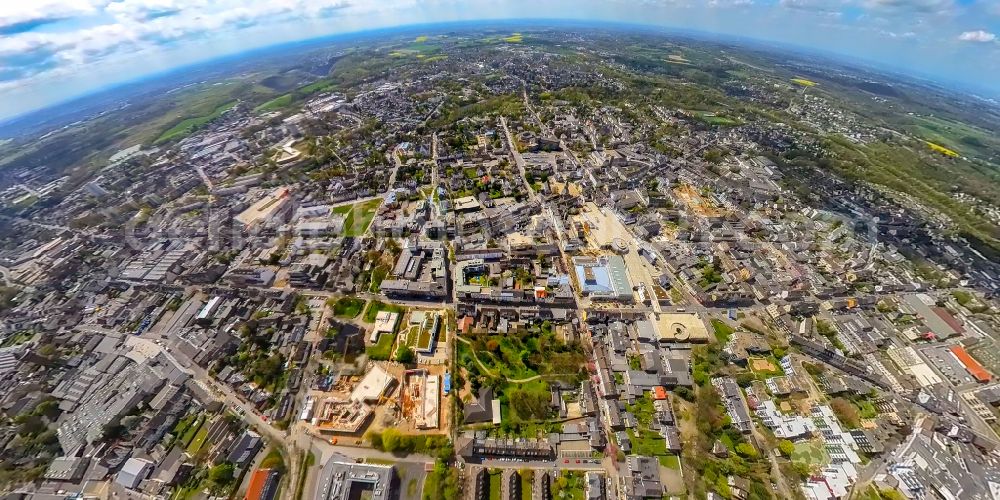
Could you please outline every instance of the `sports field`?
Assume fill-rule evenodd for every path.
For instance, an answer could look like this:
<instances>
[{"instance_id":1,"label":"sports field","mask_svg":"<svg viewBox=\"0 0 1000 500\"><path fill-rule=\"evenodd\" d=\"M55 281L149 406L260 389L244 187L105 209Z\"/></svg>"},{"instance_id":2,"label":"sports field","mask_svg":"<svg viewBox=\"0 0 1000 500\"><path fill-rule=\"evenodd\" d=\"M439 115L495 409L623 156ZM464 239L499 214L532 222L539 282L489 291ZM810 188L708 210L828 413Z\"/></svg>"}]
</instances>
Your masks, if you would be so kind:
<instances>
[{"instance_id":1,"label":"sports field","mask_svg":"<svg viewBox=\"0 0 1000 500\"><path fill-rule=\"evenodd\" d=\"M791 458L793 462L807 464L813 466L824 466L830 462L830 457L821 441L809 441L795 444L795 448Z\"/></svg>"}]
</instances>

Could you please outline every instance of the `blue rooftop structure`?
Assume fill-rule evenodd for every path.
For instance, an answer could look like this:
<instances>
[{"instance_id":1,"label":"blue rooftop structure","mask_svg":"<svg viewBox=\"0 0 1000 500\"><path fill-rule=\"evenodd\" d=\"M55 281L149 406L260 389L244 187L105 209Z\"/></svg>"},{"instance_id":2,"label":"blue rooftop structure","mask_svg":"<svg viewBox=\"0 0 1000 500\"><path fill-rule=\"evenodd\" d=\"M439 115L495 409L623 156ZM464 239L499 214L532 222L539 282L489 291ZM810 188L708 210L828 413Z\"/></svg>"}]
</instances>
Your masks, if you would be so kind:
<instances>
[{"instance_id":1,"label":"blue rooftop structure","mask_svg":"<svg viewBox=\"0 0 1000 500\"><path fill-rule=\"evenodd\" d=\"M631 301L633 297L631 286L623 258L617 255L610 255L597 258L583 257L574 258L574 268L583 293L594 298L600 298L623 301Z\"/></svg>"}]
</instances>

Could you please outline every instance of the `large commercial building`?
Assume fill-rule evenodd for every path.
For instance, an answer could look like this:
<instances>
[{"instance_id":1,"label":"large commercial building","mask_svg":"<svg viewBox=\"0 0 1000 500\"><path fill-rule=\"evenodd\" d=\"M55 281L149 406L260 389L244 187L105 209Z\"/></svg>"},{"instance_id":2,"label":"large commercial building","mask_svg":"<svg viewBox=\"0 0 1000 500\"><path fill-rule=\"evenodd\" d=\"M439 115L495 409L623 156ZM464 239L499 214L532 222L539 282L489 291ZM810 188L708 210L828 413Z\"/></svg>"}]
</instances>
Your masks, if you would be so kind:
<instances>
[{"instance_id":1,"label":"large commercial building","mask_svg":"<svg viewBox=\"0 0 1000 500\"><path fill-rule=\"evenodd\" d=\"M448 278L446 252L440 242L420 242L417 246L403 248L392 273L392 278L384 280L381 284L380 290L387 296L394 297L441 300L448 296Z\"/></svg>"},{"instance_id":2,"label":"large commercial building","mask_svg":"<svg viewBox=\"0 0 1000 500\"><path fill-rule=\"evenodd\" d=\"M393 497L396 479L394 467L389 465L361 464L333 459L325 464L318 479L315 500L351 500L361 498L367 498L371 500L387 500Z\"/></svg>"},{"instance_id":3,"label":"large commercial building","mask_svg":"<svg viewBox=\"0 0 1000 500\"><path fill-rule=\"evenodd\" d=\"M623 302L631 302L633 298L632 286L629 280L624 260L620 255L607 255L595 258L580 256L573 258L574 268L582 293L596 300L611 300Z\"/></svg>"},{"instance_id":4,"label":"large commercial building","mask_svg":"<svg viewBox=\"0 0 1000 500\"><path fill-rule=\"evenodd\" d=\"M285 217L290 215L292 206L289 188L284 187L276 189L272 192L246 209L235 217L236 221L241 223L248 228L254 226L263 225L273 221L284 222Z\"/></svg>"}]
</instances>

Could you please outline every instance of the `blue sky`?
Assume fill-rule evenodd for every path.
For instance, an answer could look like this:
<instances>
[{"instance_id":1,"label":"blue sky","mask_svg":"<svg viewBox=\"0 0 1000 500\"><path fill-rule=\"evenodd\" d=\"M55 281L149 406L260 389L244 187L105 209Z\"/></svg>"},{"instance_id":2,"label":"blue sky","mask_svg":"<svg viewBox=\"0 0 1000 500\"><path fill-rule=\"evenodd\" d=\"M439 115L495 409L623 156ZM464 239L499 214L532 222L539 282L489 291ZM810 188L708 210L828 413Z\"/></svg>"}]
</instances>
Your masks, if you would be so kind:
<instances>
[{"instance_id":1,"label":"blue sky","mask_svg":"<svg viewBox=\"0 0 1000 500\"><path fill-rule=\"evenodd\" d=\"M114 84L202 60L279 43L339 33L399 25L468 20L554 18L641 23L776 41L881 63L948 82L963 82L1000 93L1000 0L1 0L0 5L0 120Z\"/></svg>"}]
</instances>

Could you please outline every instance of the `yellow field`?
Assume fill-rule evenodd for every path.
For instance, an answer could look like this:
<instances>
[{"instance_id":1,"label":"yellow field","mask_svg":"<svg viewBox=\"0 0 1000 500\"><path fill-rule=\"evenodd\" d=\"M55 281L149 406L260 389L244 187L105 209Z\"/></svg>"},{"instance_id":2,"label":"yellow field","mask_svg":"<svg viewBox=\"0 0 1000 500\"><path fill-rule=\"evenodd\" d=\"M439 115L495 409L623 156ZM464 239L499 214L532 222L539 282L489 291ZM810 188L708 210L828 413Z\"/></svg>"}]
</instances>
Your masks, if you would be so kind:
<instances>
[{"instance_id":1,"label":"yellow field","mask_svg":"<svg viewBox=\"0 0 1000 500\"><path fill-rule=\"evenodd\" d=\"M805 87L812 87L818 85L818 83L807 79L801 78L792 78L792 82Z\"/></svg>"},{"instance_id":2,"label":"yellow field","mask_svg":"<svg viewBox=\"0 0 1000 500\"><path fill-rule=\"evenodd\" d=\"M672 54L667 56L667 62L676 64L685 65L691 65L689 60L686 59L683 55L677 54Z\"/></svg>"},{"instance_id":3,"label":"yellow field","mask_svg":"<svg viewBox=\"0 0 1000 500\"><path fill-rule=\"evenodd\" d=\"M503 38L503 41L510 43L520 43L523 41L523 37L521 33L514 33L510 36L505 38Z\"/></svg>"},{"instance_id":4,"label":"yellow field","mask_svg":"<svg viewBox=\"0 0 1000 500\"><path fill-rule=\"evenodd\" d=\"M416 43L422 43L427 41L429 36L423 35L420 36L416 37L414 41Z\"/></svg>"},{"instance_id":5,"label":"yellow field","mask_svg":"<svg viewBox=\"0 0 1000 500\"><path fill-rule=\"evenodd\" d=\"M928 146L931 150L939 153L949 157L958 157L959 153L943 146L930 142L925 141Z\"/></svg>"}]
</instances>

